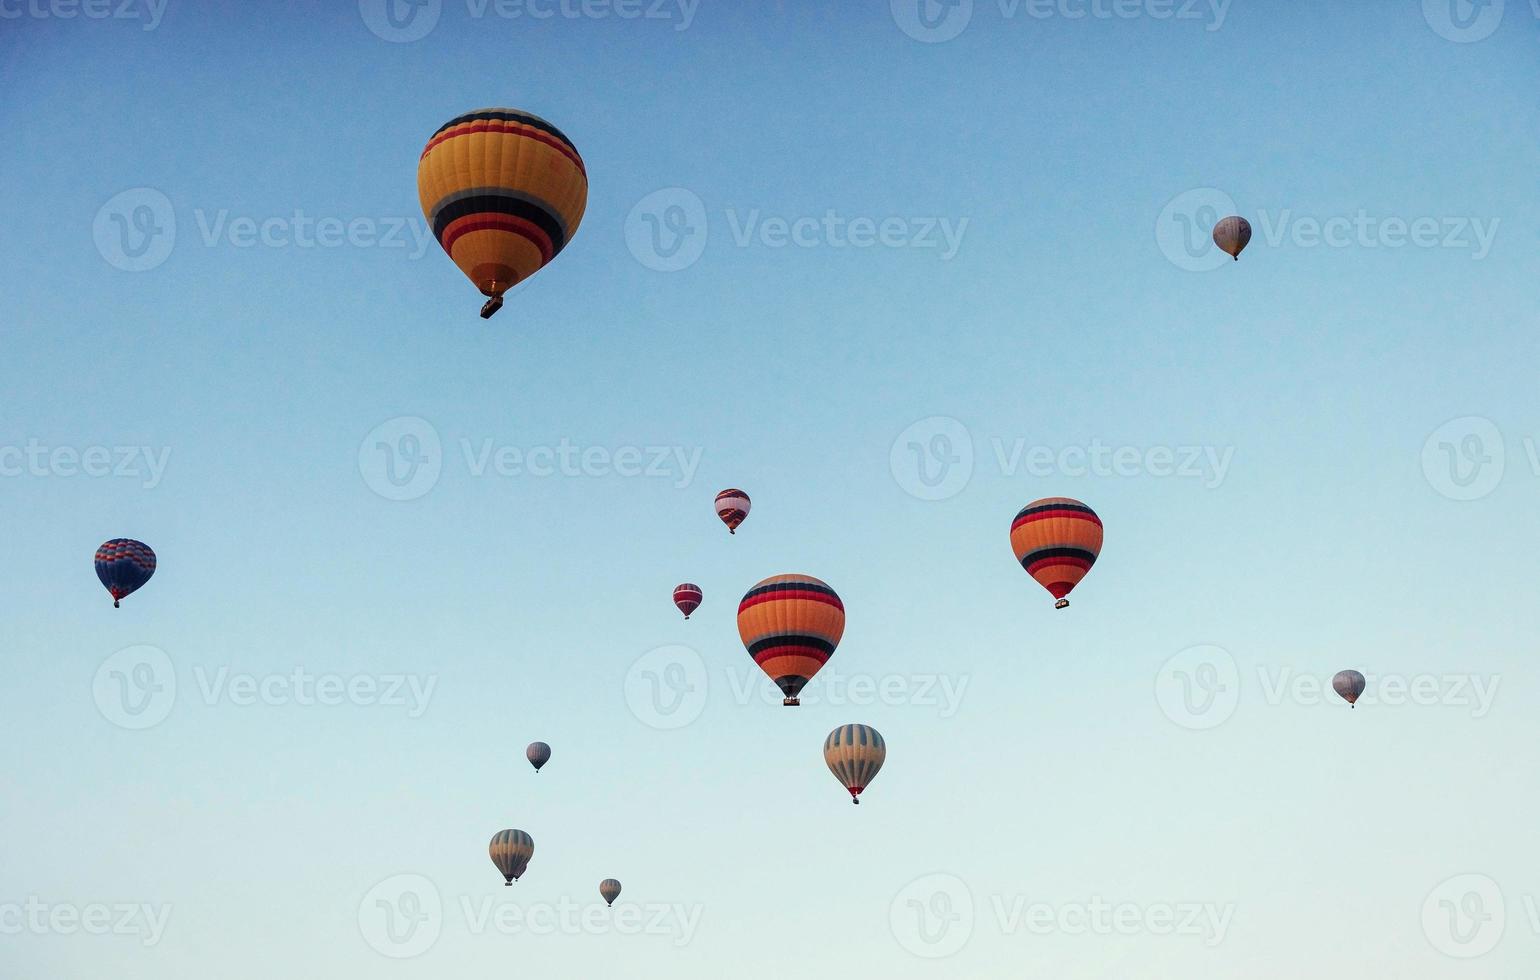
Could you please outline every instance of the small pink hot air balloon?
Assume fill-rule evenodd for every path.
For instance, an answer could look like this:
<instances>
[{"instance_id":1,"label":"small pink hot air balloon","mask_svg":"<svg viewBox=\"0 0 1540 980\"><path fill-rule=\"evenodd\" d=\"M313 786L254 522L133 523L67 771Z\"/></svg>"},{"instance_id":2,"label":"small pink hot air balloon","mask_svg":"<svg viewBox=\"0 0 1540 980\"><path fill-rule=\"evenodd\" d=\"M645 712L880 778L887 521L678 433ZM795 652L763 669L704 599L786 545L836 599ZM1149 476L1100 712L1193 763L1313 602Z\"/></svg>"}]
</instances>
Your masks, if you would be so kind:
<instances>
[{"instance_id":1,"label":"small pink hot air balloon","mask_svg":"<svg viewBox=\"0 0 1540 980\"><path fill-rule=\"evenodd\" d=\"M749 514L751 503L749 496L741 489L726 489L717 494L715 501L715 508L719 517L729 529L730 533L735 534L737 528Z\"/></svg>"}]
</instances>

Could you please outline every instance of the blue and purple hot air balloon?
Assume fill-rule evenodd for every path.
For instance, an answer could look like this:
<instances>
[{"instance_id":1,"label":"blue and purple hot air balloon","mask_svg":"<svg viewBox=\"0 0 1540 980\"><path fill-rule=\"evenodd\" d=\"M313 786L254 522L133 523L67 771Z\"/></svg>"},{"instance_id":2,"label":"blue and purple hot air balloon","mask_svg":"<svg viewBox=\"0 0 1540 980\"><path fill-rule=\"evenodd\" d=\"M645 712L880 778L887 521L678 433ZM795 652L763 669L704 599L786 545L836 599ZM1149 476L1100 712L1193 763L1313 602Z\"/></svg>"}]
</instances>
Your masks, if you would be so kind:
<instances>
[{"instance_id":1,"label":"blue and purple hot air balloon","mask_svg":"<svg viewBox=\"0 0 1540 980\"><path fill-rule=\"evenodd\" d=\"M119 538L107 541L98 548L95 554L95 567L98 577L114 599L114 607L118 607L122 598L136 591L150 579L156 568L156 555L148 545L132 539Z\"/></svg>"}]
</instances>

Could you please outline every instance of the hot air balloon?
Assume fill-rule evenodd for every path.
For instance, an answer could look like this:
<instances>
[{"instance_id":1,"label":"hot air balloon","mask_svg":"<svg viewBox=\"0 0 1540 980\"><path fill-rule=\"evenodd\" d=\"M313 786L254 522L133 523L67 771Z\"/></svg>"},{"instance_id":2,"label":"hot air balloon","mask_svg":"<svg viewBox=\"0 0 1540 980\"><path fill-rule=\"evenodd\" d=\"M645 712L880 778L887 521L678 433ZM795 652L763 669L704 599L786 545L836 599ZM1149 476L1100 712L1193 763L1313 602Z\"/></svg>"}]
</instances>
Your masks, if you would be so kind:
<instances>
[{"instance_id":1,"label":"hot air balloon","mask_svg":"<svg viewBox=\"0 0 1540 980\"><path fill-rule=\"evenodd\" d=\"M1213 241L1223 251L1237 261L1240 253L1248 244L1252 236L1252 229L1247 220L1238 216L1230 216L1222 219L1216 224L1212 232Z\"/></svg>"},{"instance_id":2,"label":"hot air balloon","mask_svg":"<svg viewBox=\"0 0 1540 980\"><path fill-rule=\"evenodd\" d=\"M619 895L622 889L621 883L617 880L612 878L607 878L600 883L599 890L601 895L609 906L612 906L614 901Z\"/></svg>"},{"instance_id":3,"label":"hot air balloon","mask_svg":"<svg viewBox=\"0 0 1540 980\"><path fill-rule=\"evenodd\" d=\"M439 128L428 142L420 158L417 181L421 207L437 241L463 273L488 298L480 314L487 319L501 307L503 294L550 262L563 249L579 226L586 206L588 183L583 161L570 140L548 121L517 109L487 107L457 116Z\"/></svg>"},{"instance_id":4,"label":"hot air balloon","mask_svg":"<svg viewBox=\"0 0 1540 980\"><path fill-rule=\"evenodd\" d=\"M537 773L549 760L551 756L551 749L549 745L541 741L536 741L529 744L526 749L526 757Z\"/></svg>"},{"instance_id":5,"label":"hot air balloon","mask_svg":"<svg viewBox=\"0 0 1540 980\"><path fill-rule=\"evenodd\" d=\"M850 793L854 804L860 804L859 796L879 772L885 760L886 750L884 739L876 729L864 724L847 724L834 729L826 738L823 749L824 757L830 771Z\"/></svg>"},{"instance_id":6,"label":"hot air balloon","mask_svg":"<svg viewBox=\"0 0 1540 980\"><path fill-rule=\"evenodd\" d=\"M1024 569L1056 598L1055 606L1062 609L1069 604L1066 597L1084 577L1097 559L1103 540L1103 525L1093 510L1084 503L1066 497L1049 497L1032 502L1018 512L1011 525L1011 541L1014 554Z\"/></svg>"},{"instance_id":7,"label":"hot air balloon","mask_svg":"<svg viewBox=\"0 0 1540 980\"><path fill-rule=\"evenodd\" d=\"M1349 669L1338 672L1333 679L1332 686L1336 693L1348 702L1352 706L1356 708L1356 702L1366 688L1366 680L1363 674L1356 670Z\"/></svg>"},{"instance_id":8,"label":"hot air balloon","mask_svg":"<svg viewBox=\"0 0 1540 980\"><path fill-rule=\"evenodd\" d=\"M520 830L510 829L498 832L491 840L489 851L493 863L505 878L505 886L509 886L524 873L533 854L534 844L530 835Z\"/></svg>"},{"instance_id":9,"label":"hot air balloon","mask_svg":"<svg viewBox=\"0 0 1540 980\"><path fill-rule=\"evenodd\" d=\"M703 594L699 586L689 583L684 583L675 587L673 591L673 600L675 604L683 614L687 621L691 613L700 605L703 598Z\"/></svg>"},{"instance_id":10,"label":"hot air balloon","mask_svg":"<svg viewBox=\"0 0 1540 980\"><path fill-rule=\"evenodd\" d=\"M121 599L134 592L144 585L154 573L157 563L156 555L148 545L132 539L118 538L103 543L96 551L94 557L96 574L114 600L114 608L119 607Z\"/></svg>"},{"instance_id":11,"label":"hot air balloon","mask_svg":"<svg viewBox=\"0 0 1540 980\"><path fill-rule=\"evenodd\" d=\"M747 592L740 603L737 620L740 637L754 660L784 693L784 706L799 705L798 693L829 659L840 641L845 625L844 606L835 591L819 579L807 575L785 574L764 579Z\"/></svg>"},{"instance_id":12,"label":"hot air balloon","mask_svg":"<svg viewBox=\"0 0 1540 980\"><path fill-rule=\"evenodd\" d=\"M730 533L735 534L736 529L748 515L751 508L751 500L744 491L737 489L726 489L717 494L715 501L716 511L719 517L729 529Z\"/></svg>"}]
</instances>

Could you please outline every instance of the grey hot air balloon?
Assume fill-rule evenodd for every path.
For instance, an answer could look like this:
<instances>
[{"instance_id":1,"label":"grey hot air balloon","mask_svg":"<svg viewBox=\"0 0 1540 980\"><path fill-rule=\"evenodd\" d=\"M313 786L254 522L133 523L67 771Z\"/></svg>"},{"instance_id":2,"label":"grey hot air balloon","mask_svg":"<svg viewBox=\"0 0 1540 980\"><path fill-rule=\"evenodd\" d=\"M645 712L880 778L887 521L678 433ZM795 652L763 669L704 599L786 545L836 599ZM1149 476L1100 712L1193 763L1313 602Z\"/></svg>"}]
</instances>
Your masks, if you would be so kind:
<instances>
[{"instance_id":1,"label":"grey hot air balloon","mask_svg":"<svg viewBox=\"0 0 1540 980\"><path fill-rule=\"evenodd\" d=\"M859 796L881 769L886 757L885 741L877 730L865 724L847 724L834 729L826 738L823 751L827 767L852 796L852 803L859 804Z\"/></svg>"},{"instance_id":2,"label":"grey hot air balloon","mask_svg":"<svg viewBox=\"0 0 1540 980\"><path fill-rule=\"evenodd\" d=\"M1240 253L1248 244L1252 236L1252 229L1247 220L1238 216L1230 216L1222 219L1216 224L1212 232L1213 241L1223 251L1237 261Z\"/></svg>"},{"instance_id":3,"label":"grey hot air balloon","mask_svg":"<svg viewBox=\"0 0 1540 980\"><path fill-rule=\"evenodd\" d=\"M612 906L615 900L621 892L622 888L621 884L618 880L611 878L607 878L600 883L599 890L601 895L608 905Z\"/></svg>"},{"instance_id":4,"label":"grey hot air balloon","mask_svg":"<svg viewBox=\"0 0 1540 980\"><path fill-rule=\"evenodd\" d=\"M551 756L551 749L549 745L541 741L536 741L529 744L526 749L526 757L537 773L549 760Z\"/></svg>"},{"instance_id":5,"label":"grey hot air balloon","mask_svg":"<svg viewBox=\"0 0 1540 980\"><path fill-rule=\"evenodd\" d=\"M505 878L505 885L509 886L523 874L533 854L534 844L530 835L520 830L509 829L498 832L491 840L489 851L493 863Z\"/></svg>"},{"instance_id":6,"label":"grey hot air balloon","mask_svg":"<svg viewBox=\"0 0 1540 980\"><path fill-rule=\"evenodd\" d=\"M1334 677L1332 684L1335 691L1352 706L1356 707L1356 701L1362 694L1366 687L1366 680L1363 674L1355 670L1349 669L1338 672Z\"/></svg>"}]
</instances>

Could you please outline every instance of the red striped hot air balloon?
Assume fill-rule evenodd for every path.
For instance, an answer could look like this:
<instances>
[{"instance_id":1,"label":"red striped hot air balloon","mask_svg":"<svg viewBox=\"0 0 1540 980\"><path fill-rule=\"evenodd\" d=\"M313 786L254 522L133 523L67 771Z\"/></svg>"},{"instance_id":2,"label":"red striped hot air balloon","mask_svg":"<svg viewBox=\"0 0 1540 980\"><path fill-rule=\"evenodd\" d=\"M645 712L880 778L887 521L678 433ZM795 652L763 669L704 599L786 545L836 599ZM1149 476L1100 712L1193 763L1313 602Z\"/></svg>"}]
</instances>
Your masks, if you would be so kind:
<instances>
[{"instance_id":1,"label":"red striped hot air balloon","mask_svg":"<svg viewBox=\"0 0 1540 980\"><path fill-rule=\"evenodd\" d=\"M684 618L689 619L691 613L700 607L700 602L703 597L700 590L700 586L685 582L679 585L674 586L674 605L678 606L680 612L684 613Z\"/></svg>"},{"instance_id":2,"label":"red striped hot air balloon","mask_svg":"<svg viewBox=\"0 0 1540 980\"><path fill-rule=\"evenodd\" d=\"M739 489L726 489L717 494L715 501L715 508L719 517L728 528L731 533L735 534L737 528L748 515L751 505L750 499L746 493Z\"/></svg>"},{"instance_id":3,"label":"red striped hot air balloon","mask_svg":"<svg viewBox=\"0 0 1540 980\"><path fill-rule=\"evenodd\" d=\"M831 657L841 638L845 624L844 606L835 591L819 579L807 575L785 574L764 579L747 592L740 603L737 620L740 637L751 656L784 694L783 705L798 705L800 691Z\"/></svg>"},{"instance_id":4,"label":"red striped hot air balloon","mask_svg":"<svg viewBox=\"0 0 1540 980\"><path fill-rule=\"evenodd\" d=\"M1056 598L1055 606L1062 609L1069 604L1066 597L1085 576L1095 562L1103 544L1103 528L1101 520L1089 506L1072 498L1050 497L1032 502L1018 512L1011 525L1011 541L1014 554L1024 569Z\"/></svg>"}]
</instances>

